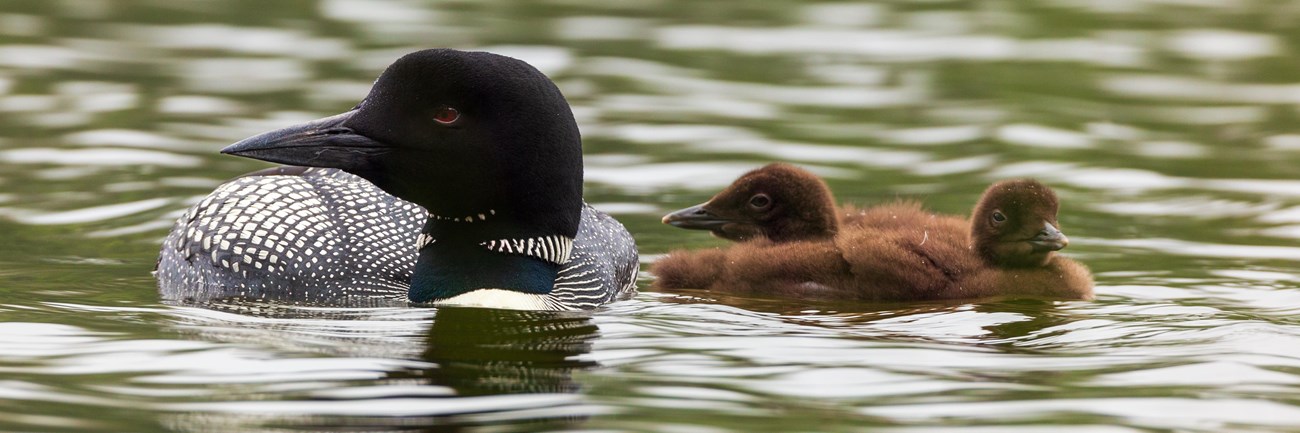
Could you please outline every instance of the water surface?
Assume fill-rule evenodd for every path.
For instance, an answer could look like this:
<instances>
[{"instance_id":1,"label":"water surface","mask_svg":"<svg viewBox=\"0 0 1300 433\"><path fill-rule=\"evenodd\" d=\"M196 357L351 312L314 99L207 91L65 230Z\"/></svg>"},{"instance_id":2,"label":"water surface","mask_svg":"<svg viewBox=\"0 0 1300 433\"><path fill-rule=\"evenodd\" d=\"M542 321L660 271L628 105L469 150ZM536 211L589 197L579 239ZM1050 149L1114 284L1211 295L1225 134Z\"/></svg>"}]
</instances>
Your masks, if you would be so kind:
<instances>
[{"instance_id":1,"label":"water surface","mask_svg":"<svg viewBox=\"0 0 1300 433\"><path fill-rule=\"evenodd\" d=\"M623 431L1260 432L1300 431L1300 140L1297 125L1300 6L1287 2L1221 0L833 2L374 1L370 0L218 1L6 0L0 14L0 431L32 431ZM966 213L988 182L1031 175L1055 187L1064 202L1060 222L1073 241L1067 253L1094 269L1097 302L1011 301L939 304L839 304L731 297L704 292L648 293L591 314L509 312L467 309L333 309L239 304L190 307L160 305L150 273L162 236L182 211L222 181L266 165L215 153L221 146L257 132L346 110L361 99L379 70L405 52L436 46L486 50L523 58L553 77L572 103L585 137L587 201L616 215L636 236L646 261L672 249L723 245L720 241L658 224L661 213L700 202L748 169L776 160L793 161L826 177L842 201L866 204L913 196L939 212Z\"/></svg>"}]
</instances>

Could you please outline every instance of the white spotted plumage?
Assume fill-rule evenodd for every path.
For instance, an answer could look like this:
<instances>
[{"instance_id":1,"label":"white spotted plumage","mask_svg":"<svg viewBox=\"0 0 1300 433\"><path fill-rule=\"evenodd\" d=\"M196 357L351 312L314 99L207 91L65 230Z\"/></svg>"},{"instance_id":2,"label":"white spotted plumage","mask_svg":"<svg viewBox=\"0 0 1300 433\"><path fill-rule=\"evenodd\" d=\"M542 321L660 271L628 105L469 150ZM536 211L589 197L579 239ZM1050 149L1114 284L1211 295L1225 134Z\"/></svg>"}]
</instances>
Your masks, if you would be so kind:
<instances>
[{"instance_id":1,"label":"white spotted plumage","mask_svg":"<svg viewBox=\"0 0 1300 433\"><path fill-rule=\"evenodd\" d=\"M240 177L222 185L180 218L164 243L156 271L163 299L204 301L236 295L256 299L310 303L325 302L357 295L398 299L405 296L415 257L412 247L427 214L419 206L394 198L359 178L337 170L308 169L299 175L272 175ZM344 245L364 245L364 251L353 251ZM357 212L367 206L370 212Z\"/></svg>"},{"instance_id":2,"label":"white spotted plumage","mask_svg":"<svg viewBox=\"0 0 1300 433\"><path fill-rule=\"evenodd\" d=\"M164 242L156 273L164 300L204 302L220 298L239 297L281 302L362 304L370 300L404 301L419 249L437 240L420 232L429 216L421 207L392 196L356 176L338 170L310 168L293 175L260 175L238 178L221 186L181 216ZM622 225L612 218L584 204L577 238L550 236L536 238L485 240L481 246L497 252L525 254L562 265L551 294L514 296L506 290L471 292L450 300L484 307L559 310L592 308L634 294L637 259L634 243ZM497 214L490 210L475 216L481 221Z\"/></svg>"}]
</instances>

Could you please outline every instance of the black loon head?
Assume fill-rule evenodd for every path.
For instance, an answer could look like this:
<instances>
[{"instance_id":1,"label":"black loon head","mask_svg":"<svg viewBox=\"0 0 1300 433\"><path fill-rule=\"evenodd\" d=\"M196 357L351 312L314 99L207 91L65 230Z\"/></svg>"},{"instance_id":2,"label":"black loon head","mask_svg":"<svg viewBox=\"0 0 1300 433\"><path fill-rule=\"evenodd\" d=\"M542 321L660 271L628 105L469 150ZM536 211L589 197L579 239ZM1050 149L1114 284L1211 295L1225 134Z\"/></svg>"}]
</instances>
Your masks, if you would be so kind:
<instances>
[{"instance_id":1,"label":"black loon head","mask_svg":"<svg viewBox=\"0 0 1300 433\"><path fill-rule=\"evenodd\" d=\"M518 225L538 225L537 229L573 236L576 231L582 191L581 139L571 111L560 91L545 75L521 60L484 52L466 52L448 49L431 49L408 54L389 66L375 82L368 96L353 109L341 114L251 137L221 150L225 153L286 164L338 168L360 175L391 194L425 207L430 213L447 218L464 218L496 211L495 220L514 219Z\"/></svg>"},{"instance_id":2,"label":"black loon head","mask_svg":"<svg viewBox=\"0 0 1300 433\"><path fill-rule=\"evenodd\" d=\"M248 138L221 150L225 153L285 164L339 168L363 177L389 193L422 206L432 214L426 230L437 242L422 250L411 296L416 302L486 287L534 293L550 291L557 264L511 254L490 254L478 244L501 239L530 239L552 236L572 239L577 232L582 204L582 163L580 134L568 103L551 80L524 61L489 53L434 49L410 53L389 66L377 79L367 97L351 111Z\"/></svg>"}]
</instances>

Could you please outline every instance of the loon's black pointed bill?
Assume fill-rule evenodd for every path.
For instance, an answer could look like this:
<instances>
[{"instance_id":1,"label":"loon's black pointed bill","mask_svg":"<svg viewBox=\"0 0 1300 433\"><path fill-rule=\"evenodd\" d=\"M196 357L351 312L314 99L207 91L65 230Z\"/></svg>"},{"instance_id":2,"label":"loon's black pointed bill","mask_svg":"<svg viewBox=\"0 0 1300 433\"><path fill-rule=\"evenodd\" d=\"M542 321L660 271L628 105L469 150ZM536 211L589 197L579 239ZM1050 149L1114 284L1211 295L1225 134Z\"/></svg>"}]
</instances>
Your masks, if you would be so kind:
<instances>
[{"instance_id":1,"label":"loon's black pointed bill","mask_svg":"<svg viewBox=\"0 0 1300 433\"><path fill-rule=\"evenodd\" d=\"M716 230L720 229L731 221L719 217L709 212L705 207L707 203L676 211L664 216L661 222L672 226L685 229L708 230Z\"/></svg>"},{"instance_id":2,"label":"loon's black pointed bill","mask_svg":"<svg viewBox=\"0 0 1300 433\"><path fill-rule=\"evenodd\" d=\"M1059 251L1069 245L1069 239L1057 228L1050 223L1044 223L1044 228L1033 238L1028 241L1033 247L1035 252Z\"/></svg>"},{"instance_id":3,"label":"loon's black pointed bill","mask_svg":"<svg viewBox=\"0 0 1300 433\"><path fill-rule=\"evenodd\" d=\"M365 167L368 158L388 151L389 147L342 125L355 114L356 109L340 114L299 124L249 137L222 149L221 153L251 158L270 162L303 166L338 168L346 170Z\"/></svg>"}]
</instances>

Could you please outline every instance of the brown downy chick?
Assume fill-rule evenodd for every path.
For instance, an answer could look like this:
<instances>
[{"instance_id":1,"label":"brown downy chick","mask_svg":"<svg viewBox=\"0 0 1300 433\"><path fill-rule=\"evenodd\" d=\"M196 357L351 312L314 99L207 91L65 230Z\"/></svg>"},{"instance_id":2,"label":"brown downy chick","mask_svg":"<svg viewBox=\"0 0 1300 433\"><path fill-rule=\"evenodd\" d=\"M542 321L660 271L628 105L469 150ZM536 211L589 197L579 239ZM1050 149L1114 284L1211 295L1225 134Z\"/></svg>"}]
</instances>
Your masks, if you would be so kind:
<instances>
[{"instance_id":1,"label":"brown downy chick","mask_svg":"<svg viewBox=\"0 0 1300 433\"><path fill-rule=\"evenodd\" d=\"M746 173L705 203L676 211L664 216L661 222L681 228L710 231L715 237L735 241L749 241L762 238L776 242L832 238L842 227L853 226L889 227L907 225L917 219L931 216L917 202L901 201L864 208L858 208L851 205L837 208L833 194L824 181L807 170L788 164L774 163Z\"/></svg>"},{"instance_id":2,"label":"brown downy chick","mask_svg":"<svg viewBox=\"0 0 1300 433\"><path fill-rule=\"evenodd\" d=\"M705 203L668 214L661 220L666 224L687 229L709 230L716 237L736 241L746 241L762 237L776 242L830 238L838 232L837 212L831 191L820 178L805 170L789 164L773 163L745 174Z\"/></svg>"},{"instance_id":3,"label":"brown downy chick","mask_svg":"<svg viewBox=\"0 0 1300 433\"><path fill-rule=\"evenodd\" d=\"M731 292L816 299L881 301L904 301L975 298L1004 295L1023 295L1075 299L1092 299L1092 278L1084 266L1053 253L1069 244L1056 223L1057 199L1051 190L1032 179L998 182L986 190L969 221L957 217L929 214L917 209L904 218L888 218L896 223L844 227L838 235L829 239L776 242L764 241L739 244L725 250L671 254L655 264L653 271L659 277L654 286L661 288L701 288Z\"/></svg>"}]
</instances>

